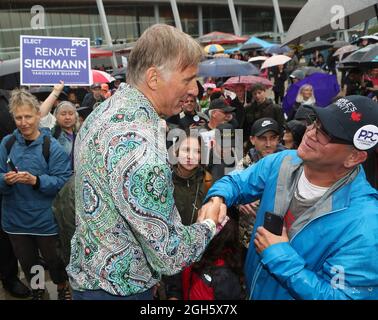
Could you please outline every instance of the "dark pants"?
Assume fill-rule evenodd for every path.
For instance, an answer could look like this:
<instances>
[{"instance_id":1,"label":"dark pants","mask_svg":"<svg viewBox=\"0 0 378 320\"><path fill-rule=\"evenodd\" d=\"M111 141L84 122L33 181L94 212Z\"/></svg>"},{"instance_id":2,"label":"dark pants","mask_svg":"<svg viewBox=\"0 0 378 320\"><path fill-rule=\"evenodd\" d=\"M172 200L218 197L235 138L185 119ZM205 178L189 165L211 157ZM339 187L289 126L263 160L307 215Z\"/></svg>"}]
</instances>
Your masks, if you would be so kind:
<instances>
[{"instance_id":1,"label":"dark pants","mask_svg":"<svg viewBox=\"0 0 378 320\"><path fill-rule=\"evenodd\" d=\"M9 238L8 234L3 231L1 226L1 222L0 223L0 276L1 280L8 280L16 278L18 275L18 266L17 259L13 251L13 248ZM1 196L0 197L0 221L1 221Z\"/></svg>"},{"instance_id":2,"label":"dark pants","mask_svg":"<svg viewBox=\"0 0 378 320\"><path fill-rule=\"evenodd\" d=\"M50 236L20 235L9 234L9 237L13 247L15 255L19 261L29 283L35 274L31 274L31 268L36 265L39 265L39 254L38 250L40 251L46 263L49 270L50 276L54 284L63 284L68 278L63 263L58 255L57 248L58 235Z\"/></svg>"},{"instance_id":3,"label":"dark pants","mask_svg":"<svg viewBox=\"0 0 378 320\"><path fill-rule=\"evenodd\" d=\"M279 92L274 92L274 99L276 104L278 104L282 102L284 94Z\"/></svg>"},{"instance_id":4,"label":"dark pants","mask_svg":"<svg viewBox=\"0 0 378 320\"><path fill-rule=\"evenodd\" d=\"M129 296L118 296L110 294L107 292L103 290L93 290L79 291L73 290L73 300L153 300L153 296L152 289L153 288L141 293Z\"/></svg>"}]
</instances>

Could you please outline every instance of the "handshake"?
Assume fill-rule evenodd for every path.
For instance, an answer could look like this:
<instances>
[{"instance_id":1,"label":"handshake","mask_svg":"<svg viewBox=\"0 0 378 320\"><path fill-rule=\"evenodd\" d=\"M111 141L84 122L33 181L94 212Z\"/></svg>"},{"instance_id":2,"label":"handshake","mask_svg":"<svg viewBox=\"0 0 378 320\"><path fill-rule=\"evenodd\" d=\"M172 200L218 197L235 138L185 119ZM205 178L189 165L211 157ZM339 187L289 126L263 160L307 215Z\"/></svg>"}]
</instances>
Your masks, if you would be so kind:
<instances>
[{"instance_id":1,"label":"handshake","mask_svg":"<svg viewBox=\"0 0 378 320\"><path fill-rule=\"evenodd\" d=\"M224 202L223 198L219 197L211 197L208 202L202 206L198 213L198 215L197 222L201 222L207 219L211 219L216 224L218 231L223 227L228 220L227 211L227 207L225 203Z\"/></svg>"}]
</instances>

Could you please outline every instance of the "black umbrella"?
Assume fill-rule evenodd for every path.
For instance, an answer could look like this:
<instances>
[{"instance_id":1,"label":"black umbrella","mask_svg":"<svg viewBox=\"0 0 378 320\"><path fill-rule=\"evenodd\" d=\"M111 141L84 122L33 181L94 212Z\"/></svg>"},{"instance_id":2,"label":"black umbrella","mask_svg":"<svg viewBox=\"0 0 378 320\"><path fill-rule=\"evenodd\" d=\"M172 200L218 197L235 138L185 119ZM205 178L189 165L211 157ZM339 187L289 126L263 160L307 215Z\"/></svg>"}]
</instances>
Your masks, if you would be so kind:
<instances>
[{"instance_id":1,"label":"black umbrella","mask_svg":"<svg viewBox=\"0 0 378 320\"><path fill-rule=\"evenodd\" d=\"M348 45L350 45L350 43L342 40L338 40L340 41L334 41L332 44L332 45L334 49L338 49L344 47Z\"/></svg>"},{"instance_id":2,"label":"black umbrella","mask_svg":"<svg viewBox=\"0 0 378 320\"><path fill-rule=\"evenodd\" d=\"M340 72L343 71L348 71L359 67L356 65L345 65L342 63L338 63L336 67L337 67L337 68Z\"/></svg>"},{"instance_id":3,"label":"black umbrella","mask_svg":"<svg viewBox=\"0 0 378 320\"><path fill-rule=\"evenodd\" d=\"M314 73L327 73L324 70L318 67L311 67L305 66L307 67L298 68L303 71L306 77Z\"/></svg>"},{"instance_id":4,"label":"black umbrella","mask_svg":"<svg viewBox=\"0 0 378 320\"><path fill-rule=\"evenodd\" d=\"M262 49L262 46L260 44L256 43L247 43L249 44L244 44L238 49L241 51L248 51Z\"/></svg>"},{"instance_id":5,"label":"black umbrella","mask_svg":"<svg viewBox=\"0 0 378 320\"><path fill-rule=\"evenodd\" d=\"M353 65L358 66L361 62L361 61L365 54L369 52L372 48L376 47L377 45L372 44L358 50L352 53L347 57L344 59L340 61L344 66Z\"/></svg>"},{"instance_id":6,"label":"black umbrella","mask_svg":"<svg viewBox=\"0 0 378 320\"><path fill-rule=\"evenodd\" d=\"M40 87L35 87L30 89L29 92L36 97L39 101L43 101L47 99L48 95L49 96L53 89L53 87L42 86ZM62 91L57 99L63 101L67 100L67 94L63 91Z\"/></svg>"},{"instance_id":7,"label":"black umbrella","mask_svg":"<svg viewBox=\"0 0 378 320\"><path fill-rule=\"evenodd\" d=\"M378 66L378 45L373 45L373 47L366 53L365 53L361 59L360 64L362 67L370 69L371 68L377 68Z\"/></svg>"},{"instance_id":8,"label":"black umbrella","mask_svg":"<svg viewBox=\"0 0 378 320\"><path fill-rule=\"evenodd\" d=\"M322 40L318 41L313 41L308 43L303 47L302 52L305 55L309 54L313 52L323 50L332 47L332 45L330 42Z\"/></svg>"},{"instance_id":9,"label":"black umbrella","mask_svg":"<svg viewBox=\"0 0 378 320\"><path fill-rule=\"evenodd\" d=\"M326 39L326 40L332 43L333 43L338 39L336 37L332 36Z\"/></svg>"}]
</instances>

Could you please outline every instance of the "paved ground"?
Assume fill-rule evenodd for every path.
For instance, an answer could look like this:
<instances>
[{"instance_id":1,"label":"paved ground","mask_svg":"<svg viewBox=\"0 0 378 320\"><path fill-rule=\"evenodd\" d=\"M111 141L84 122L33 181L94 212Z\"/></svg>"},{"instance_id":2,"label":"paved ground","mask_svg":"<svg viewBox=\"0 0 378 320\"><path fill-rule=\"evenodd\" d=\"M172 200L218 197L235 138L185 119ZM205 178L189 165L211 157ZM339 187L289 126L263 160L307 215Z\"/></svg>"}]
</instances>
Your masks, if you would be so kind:
<instances>
[{"instance_id":1,"label":"paved ground","mask_svg":"<svg viewBox=\"0 0 378 320\"><path fill-rule=\"evenodd\" d=\"M56 285L51 282L48 272L48 270L45 275L47 289L45 295L44 300L57 300L57 289ZM26 299L22 299L14 298L3 289L1 282L0 283L0 300L24 300ZM25 283L27 282L23 276L23 273L21 273L21 280Z\"/></svg>"}]
</instances>

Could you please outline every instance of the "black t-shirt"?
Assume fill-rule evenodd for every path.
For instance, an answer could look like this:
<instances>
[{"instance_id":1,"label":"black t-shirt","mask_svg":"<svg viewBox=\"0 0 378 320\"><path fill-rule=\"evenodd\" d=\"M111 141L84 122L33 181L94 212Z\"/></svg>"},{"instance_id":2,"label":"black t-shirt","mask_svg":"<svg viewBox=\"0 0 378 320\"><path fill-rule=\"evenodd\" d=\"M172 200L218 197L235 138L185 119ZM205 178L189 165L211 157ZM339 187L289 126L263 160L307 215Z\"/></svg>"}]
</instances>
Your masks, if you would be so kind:
<instances>
[{"instance_id":1,"label":"black t-shirt","mask_svg":"<svg viewBox=\"0 0 378 320\"><path fill-rule=\"evenodd\" d=\"M25 143L28 147L33 141L34 143L34 140L26 140L25 138Z\"/></svg>"}]
</instances>

